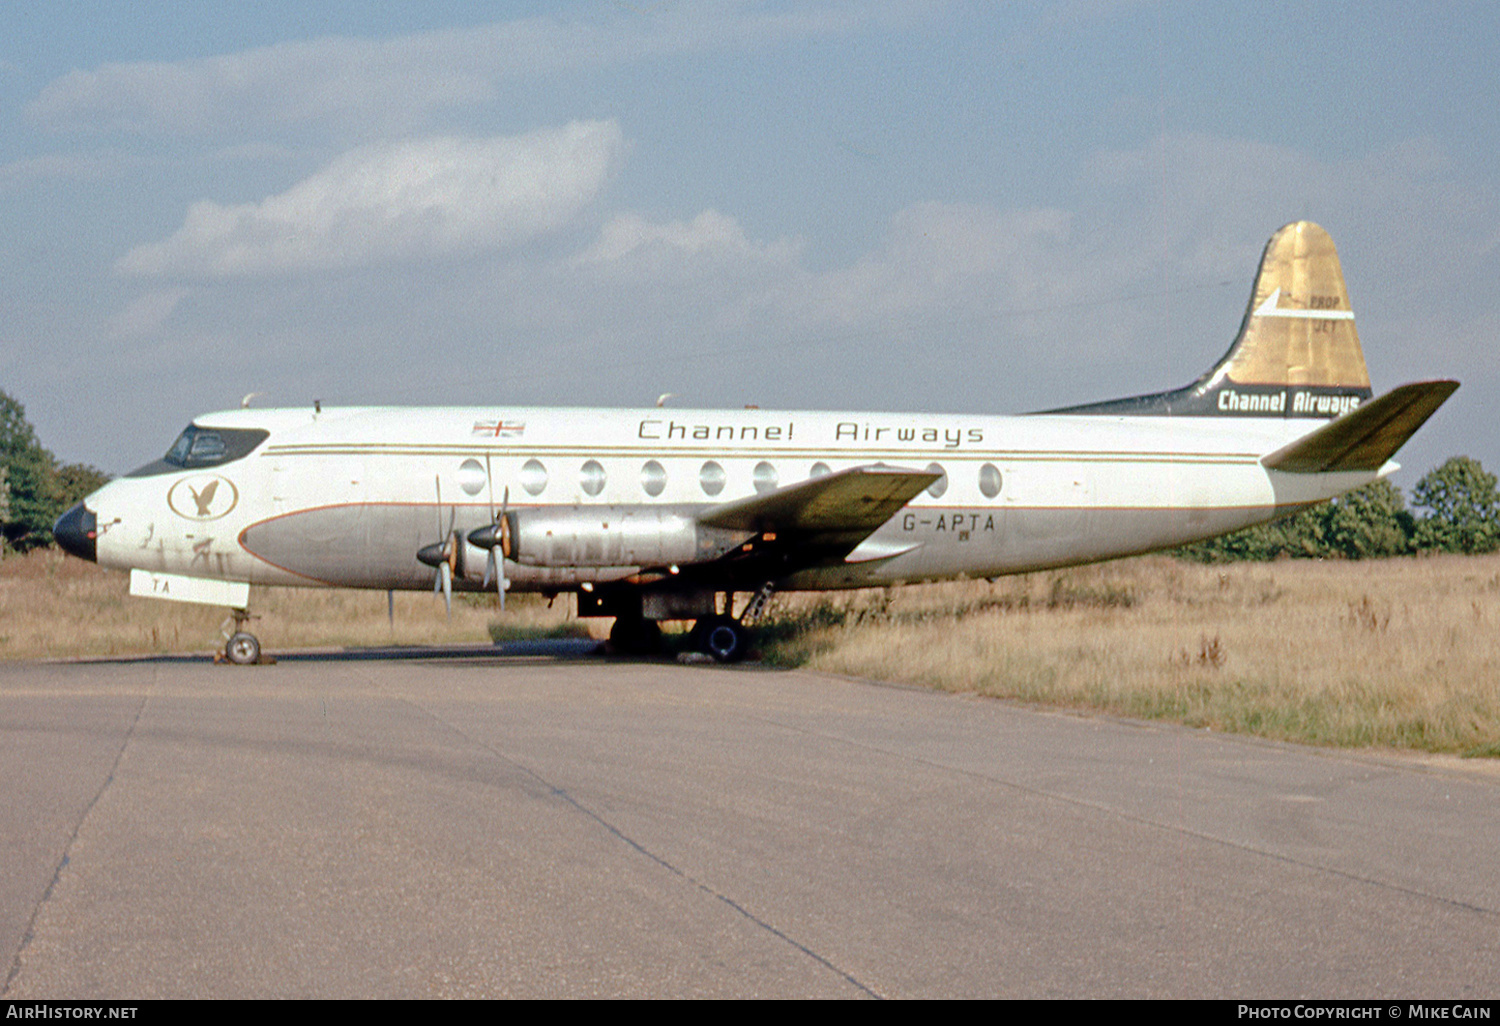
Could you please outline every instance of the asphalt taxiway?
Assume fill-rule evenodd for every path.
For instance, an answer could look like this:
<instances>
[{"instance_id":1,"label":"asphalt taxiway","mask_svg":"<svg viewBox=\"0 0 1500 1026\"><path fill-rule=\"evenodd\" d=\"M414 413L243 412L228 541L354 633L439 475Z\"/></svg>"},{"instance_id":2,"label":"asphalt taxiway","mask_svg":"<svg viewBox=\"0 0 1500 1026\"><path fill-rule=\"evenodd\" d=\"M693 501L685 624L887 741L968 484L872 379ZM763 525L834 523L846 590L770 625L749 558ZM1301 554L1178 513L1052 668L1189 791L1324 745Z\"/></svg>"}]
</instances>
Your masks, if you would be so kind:
<instances>
[{"instance_id":1,"label":"asphalt taxiway","mask_svg":"<svg viewBox=\"0 0 1500 1026\"><path fill-rule=\"evenodd\" d=\"M1494 997L1500 990L1500 776L1331 752L802 673L468 651L290 659L251 669L175 660L0 665L0 948L6 998L303 997L832 996Z\"/></svg>"}]
</instances>

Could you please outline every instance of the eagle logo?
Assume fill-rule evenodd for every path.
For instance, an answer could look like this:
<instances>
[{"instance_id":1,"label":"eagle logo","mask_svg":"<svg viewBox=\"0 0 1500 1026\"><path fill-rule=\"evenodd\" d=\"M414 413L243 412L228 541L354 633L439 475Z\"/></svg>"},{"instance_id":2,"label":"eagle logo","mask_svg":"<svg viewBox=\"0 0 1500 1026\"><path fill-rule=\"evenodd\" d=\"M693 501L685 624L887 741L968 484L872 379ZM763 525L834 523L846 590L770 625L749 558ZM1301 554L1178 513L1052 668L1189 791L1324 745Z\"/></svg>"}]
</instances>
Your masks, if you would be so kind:
<instances>
[{"instance_id":1,"label":"eagle logo","mask_svg":"<svg viewBox=\"0 0 1500 1026\"><path fill-rule=\"evenodd\" d=\"M191 520L205 521L218 519L228 514L238 503L238 492L236 486L226 478L215 475L198 475L177 480L167 494L168 505L178 515Z\"/></svg>"},{"instance_id":2,"label":"eagle logo","mask_svg":"<svg viewBox=\"0 0 1500 1026\"><path fill-rule=\"evenodd\" d=\"M220 482L215 478L204 485L201 492L193 489L191 485L187 485L197 508L197 517L207 517L212 515L211 507L214 495Z\"/></svg>"}]
</instances>

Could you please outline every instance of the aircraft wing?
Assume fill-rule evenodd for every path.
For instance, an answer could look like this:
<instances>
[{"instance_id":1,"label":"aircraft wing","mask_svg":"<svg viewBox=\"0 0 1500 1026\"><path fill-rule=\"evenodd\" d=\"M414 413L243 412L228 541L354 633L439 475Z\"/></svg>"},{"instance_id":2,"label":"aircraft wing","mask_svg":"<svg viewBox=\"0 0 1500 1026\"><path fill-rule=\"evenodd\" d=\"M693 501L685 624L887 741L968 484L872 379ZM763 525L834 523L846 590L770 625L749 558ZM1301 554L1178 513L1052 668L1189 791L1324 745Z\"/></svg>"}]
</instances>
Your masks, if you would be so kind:
<instances>
[{"instance_id":1,"label":"aircraft wing","mask_svg":"<svg viewBox=\"0 0 1500 1026\"><path fill-rule=\"evenodd\" d=\"M757 533L794 536L822 545L856 545L888 520L909 501L941 477L933 472L880 465L857 467L801 482L772 492L711 507L698 515L697 520L706 526Z\"/></svg>"},{"instance_id":2,"label":"aircraft wing","mask_svg":"<svg viewBox=\"0 0 1500 1026\"><path fill-rule=\"evenodd\" d=\"M1295 442L1263 457L1260 462L1268 469L1294 473L1320 473L1346 471L1377 471L1460 385L1457 381L1436 380L1405 385L1359 407Z\"/></svg>"}]
</instances>

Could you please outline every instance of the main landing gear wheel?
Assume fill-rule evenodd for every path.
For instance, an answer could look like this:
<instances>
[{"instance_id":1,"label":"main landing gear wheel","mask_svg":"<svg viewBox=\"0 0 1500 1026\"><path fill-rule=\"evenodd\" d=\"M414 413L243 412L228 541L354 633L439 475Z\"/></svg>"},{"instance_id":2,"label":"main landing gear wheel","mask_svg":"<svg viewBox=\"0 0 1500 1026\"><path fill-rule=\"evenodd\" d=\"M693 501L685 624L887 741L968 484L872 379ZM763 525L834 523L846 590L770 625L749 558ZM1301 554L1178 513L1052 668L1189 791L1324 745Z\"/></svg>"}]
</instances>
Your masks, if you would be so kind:
<instances>
[{"instance_id":1,"label":"main landing gear wheel","mask_svg":"<svg viewBox=\"0 0 1500 1026\"><path fill-rule=\"evenodd\" d=\"M252 665L258 663L261 652L259 640L253 635L242 631L233 634L228 640L225 647L225 656L229 662L239 665Z\"/></svg>"},{"instance_id":2,"label":"main landing gear wheel","mask_svg":"<svg viewBox=\"0 0 1500 1026\"><path fill-rule=\"evenodd\" d=\"M721 663L731 663L740 661L746 653L748 641L747 631L741 622L725 615L720 615L699 620L693 631L699 649Z\"/></svg>"},{"instance_id":3,"label":"main landing gear wheel","mask_svg":"<svg viewBox=\"0 0 1500 1026\"><path fill-rule=\"evenodd\" d=\"M655 621L642 618L617 617L610 630L609 644L615 653L627 655L652 655L660 652L662 645L662 636L660 627Z\"/></svg>"}]
</instances>

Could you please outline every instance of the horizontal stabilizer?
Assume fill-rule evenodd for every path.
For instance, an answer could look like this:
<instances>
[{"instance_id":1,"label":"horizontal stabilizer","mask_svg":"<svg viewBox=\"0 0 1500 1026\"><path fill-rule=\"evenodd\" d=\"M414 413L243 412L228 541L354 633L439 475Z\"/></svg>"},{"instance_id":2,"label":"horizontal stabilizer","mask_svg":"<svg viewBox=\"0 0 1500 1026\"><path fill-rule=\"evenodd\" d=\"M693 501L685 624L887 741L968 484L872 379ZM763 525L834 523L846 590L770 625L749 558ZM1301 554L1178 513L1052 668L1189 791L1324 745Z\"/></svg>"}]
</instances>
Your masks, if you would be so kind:
<instances>
[{"instance_id":1,"label":"horizontal stabilizer","mask_svg":"<svg viewBox=\"0 0 1500 1026\"><path fill-rule=\"evenodd\" d=\"M1262 458L1261 463L1268 469L1294 473L1313 473L1378 470L1460 385L1455 380L1438 380L1404 385L1372 401L1367 402L1322 428Z\"/></svg>"},{"instance_id":2,"label":"horizontal stabilizer","mask_svg":"<svg viewBox=\"0 0 1500 1026\"><path fill-rule=\"evenodd\" d=\"M872 464L818 477L768 493L716 506L696 517L703 525L735 530L844 535L856 540L875 531L914 497L942 477L937 473Z\"/></svg>"}]
</instances>

